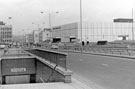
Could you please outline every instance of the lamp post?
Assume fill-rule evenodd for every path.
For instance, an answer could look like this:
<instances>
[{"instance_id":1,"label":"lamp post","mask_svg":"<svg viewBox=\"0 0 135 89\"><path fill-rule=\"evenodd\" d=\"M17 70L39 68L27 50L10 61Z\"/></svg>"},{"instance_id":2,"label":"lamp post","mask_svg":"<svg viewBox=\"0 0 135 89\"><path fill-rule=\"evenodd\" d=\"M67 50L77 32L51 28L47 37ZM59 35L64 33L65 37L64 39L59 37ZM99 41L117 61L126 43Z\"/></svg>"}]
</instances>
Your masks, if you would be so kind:
<instances>
[{"instance_id":1,"label":"lamp post","mask_svg":"<svg viewBox=\"0 0 135 89\"><path fill-rule=\"evenodd\" d=\"M82 43L82 0L80 0L80 25L81 35L80 39Z\"/></svg>"},{"instance_id":2,"label":"lamp post","mask_svg":"<svg viewBox=\"0 0 135 89\"><path fill-rule=\"evenodd\" d=\"M37 29L40 30L40 25L33 22L32 23L33 25L37 25Z\"/></svg>"},{"instance_id":3,"label":"lamp post","mask_svg":"<svg viewBox=\"0 0 135 89\"><path fill-rule=\"evenodd\" d=\"M81 43L81 52L83 52L83 48L84 42L82 42L82 0L80 0L80 28L81 32L80 30L81 35L80 39Z\"/></svg>"},{"instance_id":4,"label":"lamp post","mask_svg":"<svg viewBox=\"0 0 135 89\"><path fill-rule=\"evenodd\" d=\"M133 7L132 9L132 40L134 40L134 23L133 12Z\"/></svg>"},{"instance_id":5,"label":"lamp post","mask_svg":"<svg viewBox=\"0 0 135 89\"><path fill-rule=\"evenodd\" d=\"M48 13L49 18L48 21L50 22L48 22L50 29L51 27L51 15L52 14ZM42 11L39 13L43 14L45 12Z\"/></svg>"},{"instance_id":6,"label":"lamp post","mask_svg":"<svg viewBox=\"0 0 135 89\"><path fill-rule=\"evenodd\" d=\"M13 19L11 18L13 17L8 17L9 20ZM9 23L10 25L10 22Z\"/></svg>"},{"instance_id":7,"label":"lamp post","mask_svg":"<svg viewBox=\"0 0 135 89\"><path fill-rule=\"evenodd\" d=\"M52 22L51 13L48 13L49 19L48 17L48 22L50 29L52 26L52 24L51 20ZM39 13L43 14L45 12L42 11ZM58 11L54 13L60 13Z\"/></svg>"},{"instance_id":8,"label":"lamp post","mask_svg":"<svg viewBox=\"0 0 135 89\"><path fill-rule=\"evenodd\" d=\"M52 27L52 23L51 20L52 22L51 13L48 13L49 18L48 19L49 22L48 22L51 32L51 39L50 37L51 41L53 37L52 36L52 31L53 31ZM39 13L43 14L45 12L42 11ZM57 12L59 11L55 12L57 14L60 12Z\"/></svg>"}]
</instances>

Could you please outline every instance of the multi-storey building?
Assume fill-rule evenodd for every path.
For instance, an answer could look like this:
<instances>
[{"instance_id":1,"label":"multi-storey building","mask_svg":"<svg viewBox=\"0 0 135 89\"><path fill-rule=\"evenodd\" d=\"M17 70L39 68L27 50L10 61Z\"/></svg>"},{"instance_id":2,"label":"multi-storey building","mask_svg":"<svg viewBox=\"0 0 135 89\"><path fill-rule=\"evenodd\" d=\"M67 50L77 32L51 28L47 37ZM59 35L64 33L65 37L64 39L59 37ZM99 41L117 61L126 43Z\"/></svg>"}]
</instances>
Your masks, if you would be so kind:
<instances>
[{"instance_id":1,"label":"multi-storey building","mask_svg":"<svg viewBox=\"0 0 135 89\"><path fill-rule=\"evenodd\" d=\"M0 23L0 43L5 43L10 44L12 41L12 26L10 25L5 25L5 23L1 22Z\"/></svg>"}]
</instances>

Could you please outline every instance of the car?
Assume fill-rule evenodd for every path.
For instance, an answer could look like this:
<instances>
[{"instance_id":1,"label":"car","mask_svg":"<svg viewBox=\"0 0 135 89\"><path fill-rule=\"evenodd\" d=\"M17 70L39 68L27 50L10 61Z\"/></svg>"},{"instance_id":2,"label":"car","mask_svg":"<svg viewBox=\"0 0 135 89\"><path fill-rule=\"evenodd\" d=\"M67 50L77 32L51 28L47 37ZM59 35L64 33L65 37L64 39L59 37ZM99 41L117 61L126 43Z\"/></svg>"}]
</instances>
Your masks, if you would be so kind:
<instances>
[{"instance_id":1,"label":"car","mask_svg":"<svg viewBox=\"0 0 135 89\"><path fill-rule=\"evenodd\" d=\"M6 48L6 45L0 45L0 49L2 49Z\"/></svg>"},{"instance_id":2,"label":"car","mask_svg":"<svg viewBox=\"0 0 135 89\"><path fill-rule=\"evenodd\" d=\"M58 45L53 45L52 44L51 49L58 49L59 48Z\"/></svg>"}]
</instances>

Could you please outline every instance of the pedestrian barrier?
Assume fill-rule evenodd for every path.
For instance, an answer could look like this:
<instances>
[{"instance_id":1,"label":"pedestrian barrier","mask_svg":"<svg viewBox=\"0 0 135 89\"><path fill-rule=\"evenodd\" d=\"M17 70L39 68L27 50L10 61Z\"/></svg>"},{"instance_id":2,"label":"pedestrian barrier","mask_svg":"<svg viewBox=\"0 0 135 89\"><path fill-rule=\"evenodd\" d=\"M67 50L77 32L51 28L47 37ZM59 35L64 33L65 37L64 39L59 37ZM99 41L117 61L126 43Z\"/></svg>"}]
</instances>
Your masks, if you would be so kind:
<instances>
[{"instance_id":1,"label":"pedestrian barrier","mask_svg":"<svg viewBox=\"0 0 135 89\"><path fill-rule=\"evenodd\" d=\"M64 47L61 47L58 49L63 50L78 52L85 52L90 53L88 52L99 53L111 54L124 55L131 56L135 56L135 49L130 49L126 47L107 47L103 46L105 47L100 46L102 47L98 46L99 47L93 46L81 46L83 47L79 46L68 46Z\"/></svg>"}]
</instances>

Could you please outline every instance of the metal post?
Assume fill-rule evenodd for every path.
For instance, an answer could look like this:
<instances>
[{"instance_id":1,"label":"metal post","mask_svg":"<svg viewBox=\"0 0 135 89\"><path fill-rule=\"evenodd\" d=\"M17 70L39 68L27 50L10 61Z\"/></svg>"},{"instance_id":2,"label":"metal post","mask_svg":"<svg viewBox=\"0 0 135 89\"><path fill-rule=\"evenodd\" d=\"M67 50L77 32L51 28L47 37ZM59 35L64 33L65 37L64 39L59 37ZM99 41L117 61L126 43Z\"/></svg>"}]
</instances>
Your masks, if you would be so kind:
<instances>
[{"instance_id":1,"label":"metal post","mask_svg":"<svg viewBox=\"0 0 135 89\"><path fill-rule=\"evenodd\" d=\"M133 12L133 7L132 9L132 40L134 40L134 23Z\"/></svg>"},{"instance_id":2,"label":"metal post","mask_svg":"<svg viewBox=\"0 0 135 89\"><path fill-rule=\"evenodd\" d=\"M81 42L82 40L82 0L80 0L80 24L81 36Z\"/></svg>"},{"instance_id":3,"label":"metal post","mask_svg":"<svg viewBox=\"0 0 135 89\"><path fill-rule=\"evenodd\" d=\"M51 14L49 12L49 26L51 29Z\"/></svg>"},{"instance_id":4,"label":"metal post","mask_svg":"<svg viewBox=\"0 0 135 89\"><path fill-rule=\"evenodd\" d=\"M80 28L81 32L80 30L81 34L80 40L81 42L81 53L82 51L82 0L80 0Z\"/></svg>"}]
</instances>

